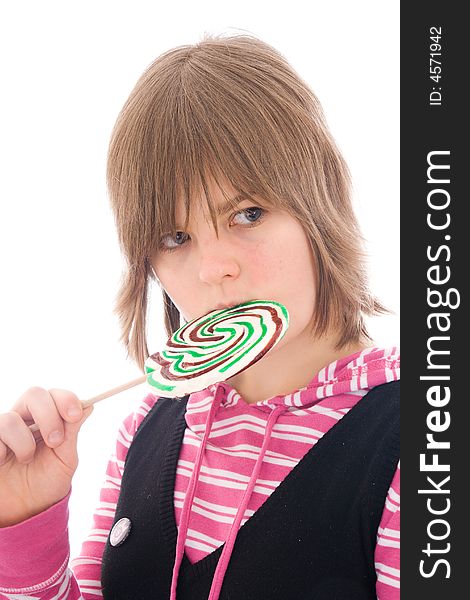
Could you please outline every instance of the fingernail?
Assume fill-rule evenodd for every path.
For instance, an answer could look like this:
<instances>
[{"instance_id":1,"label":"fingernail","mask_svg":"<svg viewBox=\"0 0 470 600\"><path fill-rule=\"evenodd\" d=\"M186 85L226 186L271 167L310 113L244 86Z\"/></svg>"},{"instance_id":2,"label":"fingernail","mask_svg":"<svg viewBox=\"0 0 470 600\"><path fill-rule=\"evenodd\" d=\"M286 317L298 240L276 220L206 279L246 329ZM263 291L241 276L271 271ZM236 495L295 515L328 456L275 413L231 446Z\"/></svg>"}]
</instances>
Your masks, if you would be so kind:
<instances>
[{"instance_id":1,"label":"fingernail","mask_svg":"<svg viewBox=\"0 0 470 600\"><path fill-rule=\"evenodd\" d=\"M68 409L67 414L70 418L74 419L79 417L81 413L80 409L77 407L72 407Z\"/></svg>"},{"instance_id":2,"label":"fingernail","mask_svg":"<svg viewBox=\"0 0 470 600\"><path fill-rule=\"evenodd\" d=\"M61 432L57 430L52 432L51 432L48 437L48 442L51 444L55 444L59 443L62 439L62 432Z\"/></svg>"}]
</instances>

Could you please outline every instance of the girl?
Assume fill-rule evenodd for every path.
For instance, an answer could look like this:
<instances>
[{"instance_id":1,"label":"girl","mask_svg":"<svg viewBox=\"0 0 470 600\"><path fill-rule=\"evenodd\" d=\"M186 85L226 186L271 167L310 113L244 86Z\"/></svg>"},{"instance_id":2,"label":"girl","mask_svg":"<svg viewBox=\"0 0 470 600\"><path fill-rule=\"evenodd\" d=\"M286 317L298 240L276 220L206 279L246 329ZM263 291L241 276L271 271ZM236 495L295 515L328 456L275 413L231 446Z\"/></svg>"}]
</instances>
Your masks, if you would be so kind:
<instances>
[{"instance_id":1,"label":"girl","mask_svg":"<svg viewBox=\"0 0 470 600\"><path fill-rule=\"evenodd\" d=\"M128 354L143 368L148 352L146 340L147 291L153 281L161 287L168 336L183 323L216 309L262 298L283 303L290 313L290 326L282 341L256 364L230 379L175 401L148 394L137 411L124 421L106 475L92 529L79 556L68 565L67 507L77 461L76 438L91 409L83 410L77 396L68 390L30 388L0 420L0 598L220 599L398 599L399 480L398 461L398 398L399 360L397 348L376 348L365 327L364 316L389 312L368 290L361 233L351 205L348 169L327 128L320 104L312 92L275 49L251 36L207 36L201 43L164 52L142 75L118 117L110 144L107 175L111 201L127 271L116 305ZM27 427L35 420L43 439L35 439Z\"/></svg>"}]
</instances>

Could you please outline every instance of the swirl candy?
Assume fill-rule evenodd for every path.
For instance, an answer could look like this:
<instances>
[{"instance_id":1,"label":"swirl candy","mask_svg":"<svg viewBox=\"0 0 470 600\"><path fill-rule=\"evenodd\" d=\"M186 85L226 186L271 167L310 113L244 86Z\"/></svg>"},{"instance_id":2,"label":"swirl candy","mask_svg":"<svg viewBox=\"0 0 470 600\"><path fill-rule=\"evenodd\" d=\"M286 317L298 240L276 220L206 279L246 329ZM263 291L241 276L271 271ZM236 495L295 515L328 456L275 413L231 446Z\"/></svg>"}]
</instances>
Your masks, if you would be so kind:
<instances>
[{"instance_id":1,"label":"swirl candy","mask_svg":"<svg viewBox=\"0 0 470 600\"><path fill-rule=\"evenodd\" d=\"M181 397L187 394L204 389L210 385L229 378L241 372L262 358L283 337L288 326L289 316L287 310L282 304L272 301L250 301L228 309L216 310L183 325L169 338L164 349L148 357L145 363L148 383L165 397Z\"/></svg>"}]
</instances>

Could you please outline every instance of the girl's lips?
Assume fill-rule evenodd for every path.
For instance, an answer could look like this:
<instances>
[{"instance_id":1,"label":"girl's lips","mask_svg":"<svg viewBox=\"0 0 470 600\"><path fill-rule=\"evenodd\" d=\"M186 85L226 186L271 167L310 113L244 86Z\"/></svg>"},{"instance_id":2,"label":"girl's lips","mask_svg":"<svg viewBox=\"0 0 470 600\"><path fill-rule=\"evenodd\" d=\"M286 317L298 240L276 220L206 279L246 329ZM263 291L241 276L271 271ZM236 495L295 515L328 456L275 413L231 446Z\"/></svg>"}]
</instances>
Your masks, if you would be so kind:
<instances>
[{"instance_id":1,"label":"girl's lips","mask_svg":"<svg viewBox=\"0 0 470 600\"><path fill-rule=\"evenodd\" d=\"M233 301L235 302L224 303L220 303L213 308L212 310L217 310L230 309L243 303L248 301Z\"/></svg>"},{"instance_id":2,"label":"girl's lips","mask_svg":"<svg viewBox=\"0 0 470 600\"><path fill-rule=\"evenodd\" d=\"M236 302L238 303L223 304L219 304L213 309L216 310L229 309L241 303Z\"/></svg>"}]
</instances>

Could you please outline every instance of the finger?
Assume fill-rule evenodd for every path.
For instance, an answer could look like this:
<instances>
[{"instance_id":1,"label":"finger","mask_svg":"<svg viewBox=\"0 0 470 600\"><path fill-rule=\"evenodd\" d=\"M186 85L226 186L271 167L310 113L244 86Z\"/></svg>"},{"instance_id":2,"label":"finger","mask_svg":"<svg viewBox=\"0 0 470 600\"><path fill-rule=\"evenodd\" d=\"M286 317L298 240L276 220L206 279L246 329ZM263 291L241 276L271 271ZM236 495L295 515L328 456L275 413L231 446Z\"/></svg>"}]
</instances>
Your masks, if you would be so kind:
<instances>
[{"instance_id":1,"label":"finger","mask_svg":"<svg viewBox=\"0 0 470 600\"><path fill-rule=\"evenodd\" d=\"M52 396L47 390L37 387L33 387L26 391L18 400L12 410L24 419L31 418L38 425L42 438L47 445L52 448L56 447L62 443L64 435L64 424L60 413Z\"/></svg>"},{"instance_id":2,"label":"finger","mask_svg":"<svg viewBox=\"0 0 470 600\"><path fill-rule=\"evenodd\" d=\"M74 423L65 423L65 442L77 437L80 430L84 422L86 421L93 411L94 407L89 405L87 408L83 409L82 418L78 421Z\"/></svg>"},{"instance_id":3,"label":"finger","mask_svg":"<svg viewBox=\"0 0 470 600\"><path fill-rule=\"evenodd\" d=\"M49 389L49 393L52 397L63 420L69 423L75 423L81 421L83 414L83 407L79 398L71 391L62 389Z\"/></svg>"},{"instance_id":4,"label":"finger","mask_svg":"<svg viewBox=\"0 0 470 600\"><path fill-rule=\"evenodd\" d=\"M0 416L0 465L4 463L7 459L9 450L15 455L18 462L25 464L31 462L34 456L36 445L34 437L22 418L18 413L11 411Z\"/></svg>"}]
</instances>

